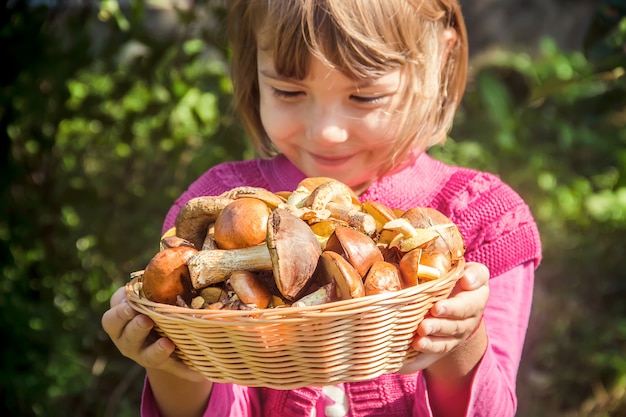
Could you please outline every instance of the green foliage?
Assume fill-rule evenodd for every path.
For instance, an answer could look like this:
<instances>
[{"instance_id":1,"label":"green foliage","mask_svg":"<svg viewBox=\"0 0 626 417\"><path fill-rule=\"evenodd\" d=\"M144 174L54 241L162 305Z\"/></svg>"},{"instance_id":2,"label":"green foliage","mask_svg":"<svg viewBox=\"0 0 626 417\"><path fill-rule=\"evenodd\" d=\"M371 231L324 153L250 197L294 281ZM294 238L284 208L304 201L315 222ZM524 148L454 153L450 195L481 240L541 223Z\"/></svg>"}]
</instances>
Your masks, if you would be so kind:
<instances>
[{"instance_id":1,"label":"green foliage","mask_svg":"<svg viewBox=\"0 0 626 417\"><path fill-rule=\"evenodd\" d=\"M6 416L136 416L144 371L121 356L101 329L100 319L114 290L127 281L129 272L143 268L156 249L165 210L193 179L210 166L225 160L247 158L253 154L231 114L221 2L202 1L190 10L178 10L176 29L154 32L150 20L164 17L137 0L122 10L116 0L101 1L99 8L57 13L52 9L28 7L23 0L0 5L0 38L6 57L0 88L0 208L0 330L4 338L0 387ZM497 173L526 198L538 221L545 249L544 260L538 272L535 306L519 382L521 416L626 416L626 318L626 280L621 263L626 225L626 80L623 47L626 31L623 0L606 0L586 40L587 52L562 52L549 40L543 41L539 53L499 52L476 60L470 84L447 146L430 151L440 159Z\"/></svg>"},{"instance_id":2,"label":"green foliage","mask_svg":"<svg viewBox=\"0 0 626 417\"><path fill-rule=\"evenodd\" d=\"M544 259L537 276L537 286L530 332L519 380L520 416L626 416L625 382L626 378L626 276L622 264L626 226L626 59L623 50L594 45L593 54L560 51L551 40L542 41L537 57L525 53L496 52L476 62L472 80L449 141L444 148L433 149L432 153L439 158L496 173L522 194L533 210L542 234ZM626 35L626 17L615 23L616 30L607 31L607 46Z\"/></svg>"},{"instance_id":3,"label":"green foliage","mask_svg":"<svg viewBox=\"0 0 626 417\"><path fill-rule=\"evenodd\" d=\"M3 134L2 217L0 221L0 252L3 276L0 291L0 327L5 341L0 386L9 415L36 416L72 415L91 416L136 415L143 373L121 357L99 325L112 292L127 281L129 272L143 268L158 246L162 220L168 207L195 177L212 165L228 159L249 156L250 151L230 114L230 91L219 24L207 29L189 13L179 14L189 30L162 38L149 33L139 1L123 15L113 2L103 3L101 9L53 16L48 9L30 10L20 1L1 13L7 20L2 32L11 46L16 70L3 78L0 111Z\"/></svg>"}]
</instances>

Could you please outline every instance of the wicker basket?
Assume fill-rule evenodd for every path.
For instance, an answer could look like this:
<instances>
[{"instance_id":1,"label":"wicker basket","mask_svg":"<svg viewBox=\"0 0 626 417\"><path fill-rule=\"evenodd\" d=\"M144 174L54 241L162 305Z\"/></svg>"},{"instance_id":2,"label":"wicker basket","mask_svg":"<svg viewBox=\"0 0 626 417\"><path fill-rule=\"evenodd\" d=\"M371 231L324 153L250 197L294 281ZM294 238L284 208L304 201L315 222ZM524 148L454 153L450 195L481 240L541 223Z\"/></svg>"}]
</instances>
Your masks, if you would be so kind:
<instances>
[{"instance_id":1,"label":"wicker basket","mask_svg":"<svg viewBox=\"0 0 626 417\"><path fill-rule=\"evenodd\" d=\"M369 296L310 307L289 307L247 311L225 311L192 309L156 303L138 296L132 280L126 287L128 301L134 309L152 318L158 332L172 340L176 346L176 353L184 363L216 382L229 382L249 386L260 386L278 389L292 389L308 386L321 386L368 379L399 370L404 363L412 360L417 353L409 346L418 325L435 302L448 296L464 270L464 261L460 260L451 272L442 278L396 292Z\"/></svg>"}]
</instances>

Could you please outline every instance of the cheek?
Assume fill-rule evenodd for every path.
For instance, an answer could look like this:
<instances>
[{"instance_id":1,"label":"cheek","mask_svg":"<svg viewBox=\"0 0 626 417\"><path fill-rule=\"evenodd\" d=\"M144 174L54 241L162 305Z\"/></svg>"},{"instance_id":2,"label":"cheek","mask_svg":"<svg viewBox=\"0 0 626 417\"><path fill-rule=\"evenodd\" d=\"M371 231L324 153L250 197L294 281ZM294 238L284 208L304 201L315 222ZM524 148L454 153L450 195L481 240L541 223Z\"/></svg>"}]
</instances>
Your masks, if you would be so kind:
<instances>
[{"instance_id":1,"label":"cheek","mask_svg":"<svg viewBox=\"0 0 626 417\"><path fill-rule=\"evenodd\" d=\"M260 113L261 121L266 132L270 139L275 143L284 141L288 138L296 134L299 124L297 114L294 112L288 109L266 103L262 99L260 109Z\"/></svg>"}]
</instances>

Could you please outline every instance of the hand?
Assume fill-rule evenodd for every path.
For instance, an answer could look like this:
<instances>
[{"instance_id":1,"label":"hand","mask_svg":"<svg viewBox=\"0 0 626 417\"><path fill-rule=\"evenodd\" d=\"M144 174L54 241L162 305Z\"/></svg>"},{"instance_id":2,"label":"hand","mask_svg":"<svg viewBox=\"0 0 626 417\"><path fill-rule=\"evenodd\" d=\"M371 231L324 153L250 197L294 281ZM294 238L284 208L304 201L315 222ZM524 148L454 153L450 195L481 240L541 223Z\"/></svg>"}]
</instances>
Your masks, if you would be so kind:
<instances>
[{"instance_id":1,"label":"hand","mask_svg":"<svg viewBox=\"0 0 626 417\"><path fill-rule=\"evenodd\" d=\"M127 303L125 295L125 290L122 286L115 292L110 300L111 308L104 313L102 319L102 326L120 352L146 369L151 368L165 371L184 379L192 381L205 381L204 375L190 369L174 356L174 343L167 338L159 337L152 330L155 324L148 316L140 314Z\"/></svg>"},{"instance_id":2,"label":"hand","mask_svg":"<svg viewBox=\"0 0 626 417\"><path fill-rule=\"evenodd\" d=\"M457 282L449 298L436 302L427 315L418 327L416 336L412 342L412 347L419 352L414 362L406 364L400 369L399 373L413 373L419 370L425 369L464 343L481 324L483 314L489 295L489 271L485 265L474 262L467 262L464 274Z\"/></svg>"}]
</instances>

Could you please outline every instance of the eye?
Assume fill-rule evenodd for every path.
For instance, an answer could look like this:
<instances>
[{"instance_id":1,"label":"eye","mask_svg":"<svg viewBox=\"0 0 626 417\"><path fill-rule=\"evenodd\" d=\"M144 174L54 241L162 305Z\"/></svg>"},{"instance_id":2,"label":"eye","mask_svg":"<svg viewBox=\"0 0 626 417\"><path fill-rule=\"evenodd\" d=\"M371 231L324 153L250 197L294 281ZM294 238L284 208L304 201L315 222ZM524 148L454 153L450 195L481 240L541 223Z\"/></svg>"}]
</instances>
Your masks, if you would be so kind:
<instances>
[{"instance_id":1,"label":"eye","mask_svg":"<svg viewBox=\"0 0 626 417\"><path fill-rule=\"evenodd\" d=\"M293 99L298 97L304 93L300 91L291 91L278 89L274 87L272 87L272 94L276 97L283 99Z\"/></svg>"},{"instance_id":2,"label":"eye","mask_svg":"<svg viewBox=\"0 0 626 417\"><path fill-rule=\"evenodd\" d=\"M360 103L369 104L374 104L380 102L383 98L384 100L384 96L358 96L352 95L350 98L355 101Z\"/></svg>"}]
</instances>

